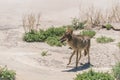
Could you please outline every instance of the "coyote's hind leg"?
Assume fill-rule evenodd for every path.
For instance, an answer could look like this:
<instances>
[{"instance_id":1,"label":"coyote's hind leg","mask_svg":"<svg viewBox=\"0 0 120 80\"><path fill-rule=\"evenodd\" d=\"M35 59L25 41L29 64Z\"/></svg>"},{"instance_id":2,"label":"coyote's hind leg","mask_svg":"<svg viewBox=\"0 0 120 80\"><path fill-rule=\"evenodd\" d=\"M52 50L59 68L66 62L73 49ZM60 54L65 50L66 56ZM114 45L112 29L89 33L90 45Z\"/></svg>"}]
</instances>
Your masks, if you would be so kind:
<instances>
[{"instance_id":1,"label":"coyote's hind leg","mask_svg":"<svg viewBox=\"0 0 120 80\"><path fill-rule=\"evenodd\" d=\"M77 49L76 56L76 69L78 66L78 51Z\"/></svg>"}]
</instances>

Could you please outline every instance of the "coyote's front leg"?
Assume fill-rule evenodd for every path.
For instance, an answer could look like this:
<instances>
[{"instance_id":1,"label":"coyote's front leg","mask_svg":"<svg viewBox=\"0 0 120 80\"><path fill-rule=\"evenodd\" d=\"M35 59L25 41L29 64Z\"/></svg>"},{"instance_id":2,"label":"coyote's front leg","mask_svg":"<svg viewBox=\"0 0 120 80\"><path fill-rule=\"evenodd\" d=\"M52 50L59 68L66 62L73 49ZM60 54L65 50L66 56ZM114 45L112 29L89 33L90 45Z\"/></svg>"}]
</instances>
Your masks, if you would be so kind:
<instances>
[{"instance_id":1,"label":"coyote's front leg","mask_svg":"<svg viewBox=\"0 0 120 80\"><path fill-rule=\"evenodd\" d=\"M69 65L71 62L71 60L74 54L75 54L75 49L69 59L69 61L67 65Z\"/></svg>"},{"instance_id":2,"label":"coyote's front leg","mask_svg":"<svg viewBox=\"0 0 120 80\"><path fill-rule=\"evenodd\" d=\"M81 58L81 51L79 51L80 53L79 52L80 55L78 61L79 62Z\"/></svg>"}]
</instances>

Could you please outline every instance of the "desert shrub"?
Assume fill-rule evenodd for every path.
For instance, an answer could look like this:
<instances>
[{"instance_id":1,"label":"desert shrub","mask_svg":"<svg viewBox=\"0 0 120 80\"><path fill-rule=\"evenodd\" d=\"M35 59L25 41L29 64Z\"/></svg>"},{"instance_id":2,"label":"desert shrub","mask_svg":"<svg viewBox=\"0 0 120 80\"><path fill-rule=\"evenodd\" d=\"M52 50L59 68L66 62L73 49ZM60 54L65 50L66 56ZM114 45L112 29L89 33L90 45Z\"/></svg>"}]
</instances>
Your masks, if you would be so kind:
<instances>
[{"instance_id":1,"label":"desert shrub","mask_svg":"<svg viewBox=\"0 0 120 80\"><path fill-rule=\"evenodd\" d=\"M82 22L78 21L80 20L76 18L73 18L72 23L72 25L70 26L74 27L72 28L76 30L79 29L83 29L85 27L86 21Z\"/></svg>"},{"instance_id":2,"label":"desert shrub","mask_svg":"<svg viewBox=\"0 0 120 80\"><path fill-rule=\"evenodd\" d=\"M24 41L31 42L43 42L46 38L44 34L44 31L40 30L39 32L32 30L30 31L32 32L25 33L24 38L23 36Z\"/></svg>"},{"instance_id":3,"label":"desert shrub","mask_svg":"<svg viewBox=\"0 0 120 80\"><path fill-rule=\"evenodd\" d=\"M25 34L23 38L24 41L31 42L45 42L46 41L49 45L53 46L53 45L57 46L61 46L62 44L60 42L58 37L62 36L63 35L65 31L65 27L61 27L57 28L52 27L50 28L46 29L48 30L38 30L40 31L31 30L30 32L26 33Z\"/></svg>"},{"instance_id":4,"label":"desert shrub","mask_svg":"<svg viewBox=\"0 0 120 80\"><path fill-rule=\"evenodd\" d=\"M0 80L15 80L15 75L16 75L15 71L11 70L7 70L9 69L6 67L2 68L0 68Z\"/></svg>"},{"instance_id":5,"label":"desert shrub","mask_svg":"<svg viewBox=\"0 0 120 80\"><path fill-rule=\"evenodd\" d=\"M55 36L62 36L65 31L65 28L63 27L56 28L54 27L50 27L52 28L49 28L45 31L44 35L47 37L52 36L50 37Z\"/></svg>"},{"instance_id":6,"label":"desert shrub","mask_svg":"<svg viewBox=\"0 0 120 80\"><path fill-rule=\"evenodd\" d=\"M106 24L105 26L107 30L110 30L112 26L111 24Z\"/></svg>"},{"instance_id":7,"label":"desert shrub","mask_svg":"<svg viewBox=\"0 0 120 80\"><path fill-rule=\"evenodd\" d=\"M32 32L25 33L24 38L23 39L28 42L33 42L35 37L33 36L36 35L36 34L31 31Z\"/></svg>"},{"instance_id":8,"label":"desert shrub","mask_svg":"<svg viewBox=\"0 0 120 80\"><path fill-rule=\"evenodd\" d=\"M100 37L99 37L95 40L99 43L106 43L113 42L115 40L109 37L103 36Z\"/></svg>"},{"instance_id":9,"label":"desert shrub","mask_svg":"<svg viewBox=\"0 0 120 80\"><path fill-rule=\"evenodd\" d=\"M46 40L47 44L49 44L51 46L62 46L62 44L59 40L59 38L54 36L55 37L48 37Z\"/></svg>"},{"instance_id":10,"label":"desert shrub","mask_svg":"<svg viewBox=\"0 0 120 80\"><path fill-rule=\"evenodd\" d=\"M112 70L113 74L116 79L116 80L120 80L120 62L118 63L114 66L113 66Z\"/></svg>"},{"instance_id":11,"label":"desert shrub","mask_svg":"<svg viewBox=\"0 0 120 80\"><path fill-rule=\"evenodd\" d=\"M96 32L92 30L84 30L79 34L86 36L88 36L92 38L94 35L95 37Z\"/></svg>"},{"instance_id":12,"label":"desert shrub","mask_svg":"<svg viewBox=\"0 0 120 80\"><path fill-rule=\"evenodd\" d=\"M47 56L47 52L49 51L42 51L41 55L43 56Z\"/></svg>"},{"instance_id":13,"label":"desert shrub","mask_svg":"<svg viewBox=\"0 0 120 80\"><path fill-rule=\"evenodd\" d=\"M89 72L84 72L81 74L77 74L76 78L73 80L115 80L113 79L115 78L108 73L98 72L96 72L91 69L92 70L87 71Z\"/></svg>"}]
</instances>

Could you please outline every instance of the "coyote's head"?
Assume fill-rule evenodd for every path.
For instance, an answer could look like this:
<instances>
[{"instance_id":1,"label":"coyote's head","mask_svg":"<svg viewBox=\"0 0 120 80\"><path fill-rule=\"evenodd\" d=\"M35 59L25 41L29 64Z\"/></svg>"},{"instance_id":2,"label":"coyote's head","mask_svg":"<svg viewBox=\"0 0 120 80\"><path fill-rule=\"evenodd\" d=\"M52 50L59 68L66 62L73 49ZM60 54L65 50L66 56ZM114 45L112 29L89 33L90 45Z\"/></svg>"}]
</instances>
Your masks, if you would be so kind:
<instances>
[{"instance_id":1,"label":"coyote's head","mask_svg":"<svg viewBox=\"0 0 120 80\"><path fill-rule=\"evenodd\" d=\"M61 38L60 40L61 42L68 41L73 38L72 37L73 30L72 30L69 28L68 28Z\"/></svg>"}]
</instances>

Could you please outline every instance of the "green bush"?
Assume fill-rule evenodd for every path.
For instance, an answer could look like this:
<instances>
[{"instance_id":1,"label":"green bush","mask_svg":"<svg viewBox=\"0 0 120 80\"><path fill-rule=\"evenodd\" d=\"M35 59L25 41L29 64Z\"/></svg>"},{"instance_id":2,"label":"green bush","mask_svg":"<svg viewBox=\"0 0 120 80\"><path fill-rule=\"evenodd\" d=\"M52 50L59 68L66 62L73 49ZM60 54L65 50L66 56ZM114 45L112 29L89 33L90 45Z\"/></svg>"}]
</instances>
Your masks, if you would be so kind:
<instances>
[{"instance_id":1,"label":"green bush","mask_svg":"<svg viewBox=\"0 0 120 80\"><path fill-rule=\"evenodd\" d=\"M115 40L109 37L103 36L100 37L95 40L99 43L106 43L113 42Z\"/></svg>"},{"instance_id":2,"label":"green bush","mask_svg":"<svg viewBox=\"0 0 120 80\"><path fill-rule=\"evenodd\" d=\"M88 36L92 38L94 35L95 37L96 32L92 30L84 30L79 34L86 36Z\"/></svg>"},{"instance_id":3,"label":"green bush","mask_svg":"<svg viewBox=\"0 0 120 80\"><path fill-rule=\"evenodd\" d=\"M32 31L32 32L25 33L23 40L24 38L24 41L31 42L43 42L46 38L44 34L44 31L40 30L39 32Z\"/></svg>"},{"instance_id":4,"label":"green bush","mask_svg":"<svg viewBox=\"0 0 120 80\"><path fill-rule=\"evenodd\" d=\"M56 28L52 27L50 28L49 28L45 31L44 35L47 37L60 36L62 36L65 31L65 28L63 27Z\"/></svg>"},{"instance_id":5,"label":"green bush","mask_svg":"<svg viewBox=\"0 0 120 80\"><path fill-rule=\"evenodd\" d=\"M71 27L72 25L73 29L77 30L78 29L84 29L86 22L87 21L81 22L78 20L80 19L74 18L73 18Z\"/></svg>"},{"instance_id":6,"label":"green bush","mask_svg":"<svg viewBox=\"0 0 120 80\"><path fill-rule=\"evenodd\" d=\"M82 74L78 74L76 78L73 80L114 80L114 76L113 78L109 73L97 72L96 72L91 69L92 70L90 70L87 72L83 72Z\"/></svg>"},{"instance_id":7,"label":"green bush","mask_svg":"<svg viewBox=\"0 0 120 80\"><path fill-rule=\"evenodd\" d=\"M60 46L61 48L62 44L59 40L59 38L54 36L55 37L48 37L46 40L47 44L49 44L51 46Z\"/></svg>"},{"instance_id":8,"label":"green bush","mask_svg":"<svg viewBox=\"0 0 120 80\"><path fill-rule=\"evenodd\" d=\"M61 46L62 45L59 41L58 37L62 36L63 35L65 31L65 27L60 27L56 28L52 27L50 28L49 28L46 30L45 31L43 30L36 31L32 30L30 32L26 33L25 34L23 38L24 41L31 42L45 42L46 41L49 45L53 46L53 45L57 46Z\"/></svg>"},{"instance_id":9,"label":"green bush","mask_svg":"<svg viewBox=\"0 0 120 80\"><path fill-rule=\"evenodd\" d=\"M116 79L116 80L120 80L120 62L116 64L112 69L113 74Z\"/></svg>"},{"instance_id":10,"label":"green bush","mask_svg":"<svg viewBox=\"0 0 120 80\"><path fill-rule=\"evenodd\" d=\"M112 26L111 24L106 24L105 26L107 30L110 30Z\"/></svg>"},{"instance_id":11,"label":"green bush","mask_svg":"<svg viewBox=\"0 0 120 80\"><path fill-rule=\"evenodd\" d=\"M16 75L15 71L12 70L8 70L7 67L3 67L5 68L1 68L0 71L0 80L15 80L15 75Z\"/></svg>"}]
</instances>

